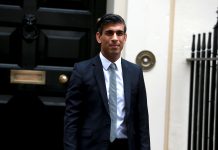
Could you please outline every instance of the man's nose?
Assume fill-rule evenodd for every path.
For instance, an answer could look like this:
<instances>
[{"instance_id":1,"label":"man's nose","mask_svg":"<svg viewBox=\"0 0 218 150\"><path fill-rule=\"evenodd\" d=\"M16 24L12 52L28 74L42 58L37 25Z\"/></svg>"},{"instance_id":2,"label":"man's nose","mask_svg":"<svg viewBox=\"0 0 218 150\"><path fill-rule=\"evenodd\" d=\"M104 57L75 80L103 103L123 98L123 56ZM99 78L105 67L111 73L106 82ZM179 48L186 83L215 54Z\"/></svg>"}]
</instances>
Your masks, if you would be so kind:
<instances>
[{"instance_id":1,"label":"man's nose","mask_svg":"<svg viewBox=\"0 0 218 150\"><path fill-rule=\"evenodd\" d=\"M117 33L115 32L112 37L112 40L117 40L118 38Z\"/></svg>"}]
</instances>

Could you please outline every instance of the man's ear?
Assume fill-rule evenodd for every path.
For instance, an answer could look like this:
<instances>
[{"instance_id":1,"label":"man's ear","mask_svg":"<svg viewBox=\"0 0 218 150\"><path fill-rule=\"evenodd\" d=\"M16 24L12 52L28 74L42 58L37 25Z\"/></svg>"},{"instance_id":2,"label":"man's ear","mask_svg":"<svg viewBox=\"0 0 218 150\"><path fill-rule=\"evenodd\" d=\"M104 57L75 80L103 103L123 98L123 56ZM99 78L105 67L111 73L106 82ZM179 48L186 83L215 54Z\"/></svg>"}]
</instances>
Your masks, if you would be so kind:
<instances>
[{"instance_id":1,"label":"man's ear","mask_svg":"<svg viewBox=\"0 0 218 150\"><path fill-rule=\"evenodd\" d=\"M101 43L101 41L100 36L101 36L99 32L96 32L96 39L99 44Z\"/></svg>"}]
</instances>

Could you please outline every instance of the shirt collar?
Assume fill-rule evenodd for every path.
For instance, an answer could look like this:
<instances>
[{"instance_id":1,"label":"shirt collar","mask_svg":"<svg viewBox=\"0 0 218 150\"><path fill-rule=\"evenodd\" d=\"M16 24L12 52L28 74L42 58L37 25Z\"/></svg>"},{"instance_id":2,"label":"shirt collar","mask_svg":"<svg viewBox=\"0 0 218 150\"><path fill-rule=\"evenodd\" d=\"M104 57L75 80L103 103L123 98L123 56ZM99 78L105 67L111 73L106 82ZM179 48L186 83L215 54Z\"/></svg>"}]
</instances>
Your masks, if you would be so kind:
<instances>
[{"instance_id":1,"label":"shirt collar","mask_svg":"<svg viewBox=\"0 0 218 150\"><path fill-rule=\"evenodd\" d=\"M107 58L106 59L100 51L100 55L99 53L100 57L104 70L108 70L108 68L112 62L110 62ZM116 65L118 70L121 70L121 57L115 62L114 62Z\"/></svg>"}]
</instances>

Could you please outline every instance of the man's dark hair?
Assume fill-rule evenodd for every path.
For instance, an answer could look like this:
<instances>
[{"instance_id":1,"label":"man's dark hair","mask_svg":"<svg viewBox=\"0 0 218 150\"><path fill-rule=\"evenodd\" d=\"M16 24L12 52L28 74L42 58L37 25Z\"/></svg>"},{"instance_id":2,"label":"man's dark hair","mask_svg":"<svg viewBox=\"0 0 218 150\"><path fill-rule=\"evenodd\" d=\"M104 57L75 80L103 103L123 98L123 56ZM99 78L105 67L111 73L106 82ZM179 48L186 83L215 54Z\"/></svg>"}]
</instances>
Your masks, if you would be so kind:
<instances>
[{"instance_id":1,"label":"man's dark hair","mask_svg":"<svg viewBox=\"0 0 218 150\"><path fill-rule=\"evenodd\" d=\"M113 24L120 23L124 25L124 33L126 33L126 25L124 19L120 16L116 14L106 14L100 18L97 22L97 30L101 35L102 33L103 27L108 24L112 23Z\"/></svg>"}]
</instances>

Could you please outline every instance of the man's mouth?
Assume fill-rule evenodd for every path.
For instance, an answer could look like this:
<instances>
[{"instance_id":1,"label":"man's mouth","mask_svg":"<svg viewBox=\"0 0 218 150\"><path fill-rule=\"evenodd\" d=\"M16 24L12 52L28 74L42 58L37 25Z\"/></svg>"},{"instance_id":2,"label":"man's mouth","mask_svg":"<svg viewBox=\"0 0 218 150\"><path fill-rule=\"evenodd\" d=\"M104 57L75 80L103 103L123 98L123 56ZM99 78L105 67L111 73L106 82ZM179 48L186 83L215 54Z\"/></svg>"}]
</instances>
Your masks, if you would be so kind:
<instances>
[{"instance_id":1,"label":"man's mouth","mask_svg":"<svg viewBox=\"0 0 218 150\"><path fill-rule=\"evenodd\" d=\"M120 46L118 45L110 45L110 47L114 48L118 48Z\"/></svg>"}]
</instances>

